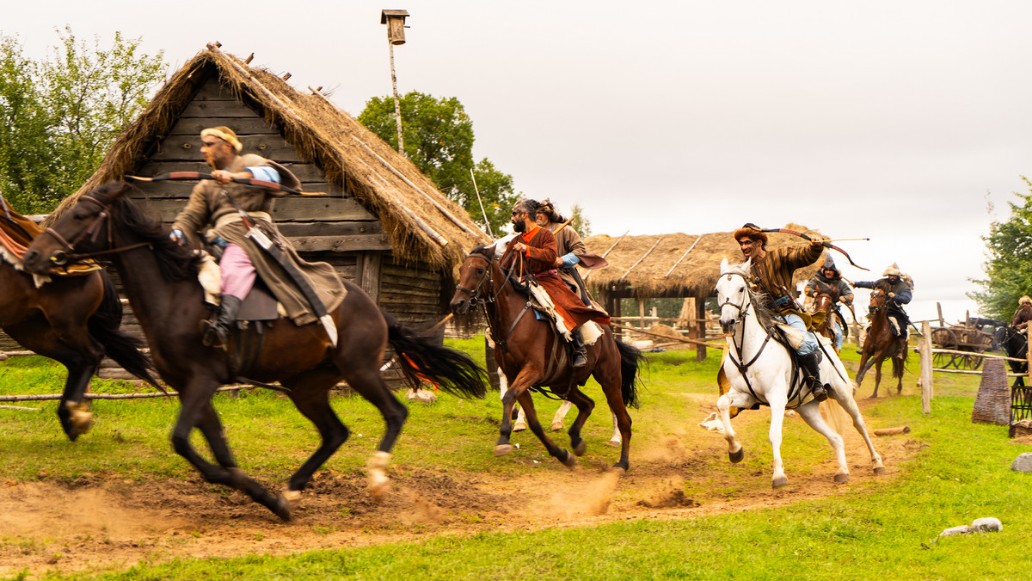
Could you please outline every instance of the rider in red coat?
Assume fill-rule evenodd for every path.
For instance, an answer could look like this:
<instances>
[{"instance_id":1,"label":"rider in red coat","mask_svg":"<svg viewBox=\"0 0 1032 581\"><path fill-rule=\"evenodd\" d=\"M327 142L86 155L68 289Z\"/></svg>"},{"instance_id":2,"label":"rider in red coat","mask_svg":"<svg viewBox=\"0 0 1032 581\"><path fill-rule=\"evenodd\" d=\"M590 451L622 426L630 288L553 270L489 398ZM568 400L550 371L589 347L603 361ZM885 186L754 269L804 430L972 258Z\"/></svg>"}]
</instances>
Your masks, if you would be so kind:
<instances>
[{"instance_id":1,"label":"rider in red coat","mask_svg":"<svg viewBox=\"0 0 1032 581\"><path fill-rule=\"evenodd\" d=\"M555 306L555 310L570 334L570 339L574 347L574 367L583 367L587 363L585 347L579 326L590 320L606 325L610 323L609 314L585 305L561 279L555 265L558 255L556 239L549 230L538 226L535 222L535 215L539 205L535 200L525 199L517 203L512 212L512 222L517 235L509 243L500 261L501 267L508 272L515 265L514 273L523 280L533 279L546 291Z\"/></svg>"}]
</instances>

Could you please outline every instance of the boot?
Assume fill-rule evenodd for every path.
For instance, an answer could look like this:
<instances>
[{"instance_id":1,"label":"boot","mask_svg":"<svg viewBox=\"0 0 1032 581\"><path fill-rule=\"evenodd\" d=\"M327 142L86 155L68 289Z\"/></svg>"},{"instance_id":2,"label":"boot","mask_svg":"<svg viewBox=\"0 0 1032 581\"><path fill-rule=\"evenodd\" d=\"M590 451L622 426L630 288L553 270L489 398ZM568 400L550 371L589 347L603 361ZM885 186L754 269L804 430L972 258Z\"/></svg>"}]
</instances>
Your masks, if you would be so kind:
<instances>
[{"instance_id":1,"label":"boot","mask_svg":"<svg viewBox=\"0 0 1032 581\"><path fill-rule=\"evenodd\" d=\"M819 352L814 352L806 355L799 355L799 362L810 385L810 389L815 399L819 402L826 400L828 396L827 390L830 386L826 385L821 382L819 368Z\"/></svg>"},{"instance_id":2,"label":"boot","mask_svg":"<svg viewBox=\"0 0 1032 581\"><path fill-rule=\"evenodd\" d=\"M225 347L227 344L229 331L234 323L243 301L239 298L231 295L223 295L221 299L221 306L218 315L214 321L206 320L201 323L204 331L202 342L205 346Z\"/></svg>"},{"instance_id":3,"label":"boot","mask_svg":"<svg viewBox=\"0 0 1032 581\"><path fill-rule=\"evenodd\" d=\"M587 365L586 349L580 329L573 330L571 334L574 356L572 367L576 368L581 368Z\"/></svg>"}]
</instances>

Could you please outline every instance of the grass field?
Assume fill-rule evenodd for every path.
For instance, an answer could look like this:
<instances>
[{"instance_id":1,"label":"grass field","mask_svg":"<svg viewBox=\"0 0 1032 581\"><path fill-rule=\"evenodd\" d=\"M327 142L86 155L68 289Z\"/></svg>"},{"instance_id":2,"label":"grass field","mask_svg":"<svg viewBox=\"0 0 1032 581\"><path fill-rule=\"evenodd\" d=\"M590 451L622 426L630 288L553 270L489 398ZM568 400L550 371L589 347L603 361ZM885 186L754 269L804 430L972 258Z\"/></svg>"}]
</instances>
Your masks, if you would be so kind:
<instances>
[{"instance_id":1,"label":"grass field","mask_svg":"<svg viewBox=\"0 0 1032 581\"><path fill-rule=\"evenodd\" d=\"M852 452L853 483L836 487L829 484L833 468L827 443L797 420L788 422L783 449L790 481L785 493L769 491L770 451L766 438L768 411L748 412L734 421L748 451L743 465L729 465L723 440L694 426L711 406L719 351L697 364L691 351L649 354L641 409L636 411L630 473L617 485L616 499L631 507L643 474L668 470L687 474L676 485L685 496L699 500L699 508L646 512L531 523L528 527L495 526L487 510L456 513L472 525L441 530L416 524L354 533L348 542L314 551L268 551L259 538L283 531L327 535L359 516L357 508L341 508L315 525L303 521L283 526L266 517L258 506L243 502L233 517L250 521L251 544L243 538L233 556L195 558L173 553L145 553L130 566L72 564L75 550L62 553L58 535L10 533L0 528L0 563L27 563L0 569L17 578L219 579L232 577L282 579L527 578L630 579L647 578L954 579L1027 577L1027 547L1032 538L1030 477L1008 469L1017 454L1032 451L1032 442L1007 439L1007 427L970 422L979 377L937 375L931 415L923 415L916 383L917 357L912 358L903 396L861 402L869 426L910 426L909 435L875 440L892 451L885 459L893 475L879 479L868 476L869 459ZM177 407L168 400L95 401L96 427L73 445L63 437L52 404L33 404L39 411L0 411L3 428L3 491L46 484L77 492L113 478L134 485L175 482L197 494L233 500L234 493L201 484L191 468L170 450L168 435ZM519 482L497 496L517 504L532 491L518 488L572 479L529 435L519 435L520 453L500 459L491 455L501 408L496 396L467 402L444 396L435 406L414 405L391 469L402 481L415 475L448 476L450 482ZM315 432L280 394L255 390L240 397L218 396L217 405L241 465L262 481L283 481L316 444ZM321 472L358 476L383 427L372 406L357 398L340 397L333 404L355 435ZM0 394L54 392L62 380L61 369L40 359L24 358L0 364ZM603 404L587 426L588 451L579 473L591 475L616 459L617 451L603 446L611 427ZM938 538L940 530L992 515L1005 524L1001 533ZM94 392L135 390L127 383L96 382ZM674 467L659 452L675 442L683 451ZM455 342L467 351L483 353L480 340ZM557 404L544 399L539 406L547 421ZM193 535L210 535L218 523L207 521ZM874 387L871 375L857 398L867 397ZM855 369L857 356L847 349L843 358ZM31 558L53 552L50 561Z\"/></svg>"}]
</instances>

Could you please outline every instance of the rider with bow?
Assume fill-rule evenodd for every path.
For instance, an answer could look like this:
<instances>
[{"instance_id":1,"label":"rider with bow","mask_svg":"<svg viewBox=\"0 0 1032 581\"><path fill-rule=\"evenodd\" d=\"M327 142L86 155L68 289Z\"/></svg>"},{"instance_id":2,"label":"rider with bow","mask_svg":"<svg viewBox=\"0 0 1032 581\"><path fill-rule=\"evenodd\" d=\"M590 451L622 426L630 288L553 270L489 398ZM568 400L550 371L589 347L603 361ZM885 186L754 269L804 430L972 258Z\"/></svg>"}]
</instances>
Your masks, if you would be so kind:
<instances>
[{"instance_id":1,"label":"rider with bow","mask_svg":"<svg viewBox=\"0 0 1032 581\"><path fill-rule=\"evenodd\" d=\"M827 399L830 386L821 381L819 368L821 352L818 341L810 329L809 318L795 301L793 274L797 269L808 266L819 260L825 247L825 240L818 236L807 236L808 245L800 247L781 247L767 250L768 237L765 232L752 224L747 224L733 233L745 258L751 261L752 284L766 296L766 307L785 323L802 334L803 340L796 349L799 363L805 375L813 396L818 402Z\"/></svg>"},{"instance_id":2,"label":"rider with bow","mask_svg":"<svg viewBox=\"0 0 1032 581\"><path fill-rule=\"evenodd\" d=\"M855 288L865 288L874 289L880 287L886 288L888 318L894 335L901 340L907 339L907 326L909 322L909 318L902 306L912 301L913 281L908 275L902 274L898 266L893 262L883 273L882 278L875 281L854 281Z\"/></svg>"}]
</instances>

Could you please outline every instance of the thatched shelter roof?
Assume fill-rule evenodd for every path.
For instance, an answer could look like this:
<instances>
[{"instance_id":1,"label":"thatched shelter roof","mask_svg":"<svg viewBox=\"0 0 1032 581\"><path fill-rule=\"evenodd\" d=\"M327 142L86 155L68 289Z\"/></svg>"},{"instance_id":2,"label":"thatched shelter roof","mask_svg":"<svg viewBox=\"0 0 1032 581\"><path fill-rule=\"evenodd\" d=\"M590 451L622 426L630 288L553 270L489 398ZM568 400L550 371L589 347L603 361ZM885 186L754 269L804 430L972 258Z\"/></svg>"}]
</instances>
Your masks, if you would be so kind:
<instances>
[{"instance_id":1,"label":"thatched shelter roof","mask_svg":"<svg viewBox=\"0 0 1032 581\"><path fill-rule=\"evenodd\" d=\"M712 294L719 272L720 261L726 256L730 262L741 262L742 256L732 231L695 235L679 233L659 235L646 235L614 237L603 235L591 236L584 240L589 252L604 256L609 263L608 267L588 272L586 282L589 286L608 289L624 287L637 297L684 296L706 297ZM773 233L769 235L768 248L806 245L805 241L793 235ZM812 276L821 262L816 265L796 271L796 283ZM813 232L804 226L789 224L785 228L802 232Z\"/></svg>"},{"instance_id":2,"label":"thatched shelter roof","mask_svg":"<svg viewBox=\"0 0 1032 581\"><path fill-rule=\"evenodd\" d=\"M325 173L328 182L341 183L367 209L380 219L395 257L404 260L422 261L436 267L449 268L461 262L468 250L489 240L464 210L441 193L411 162L350 116L336 107L317 91L305 94L294 89L283 78L209 45L169 78L137 120L127 127L110 148L102 164L86 183L51 215L56 216L81 194L111 180L121 179L142 164L178 119L201 85L214 75L223 86L256 112L303 156L315 162Z\"/></svg>"}]
</instances>

